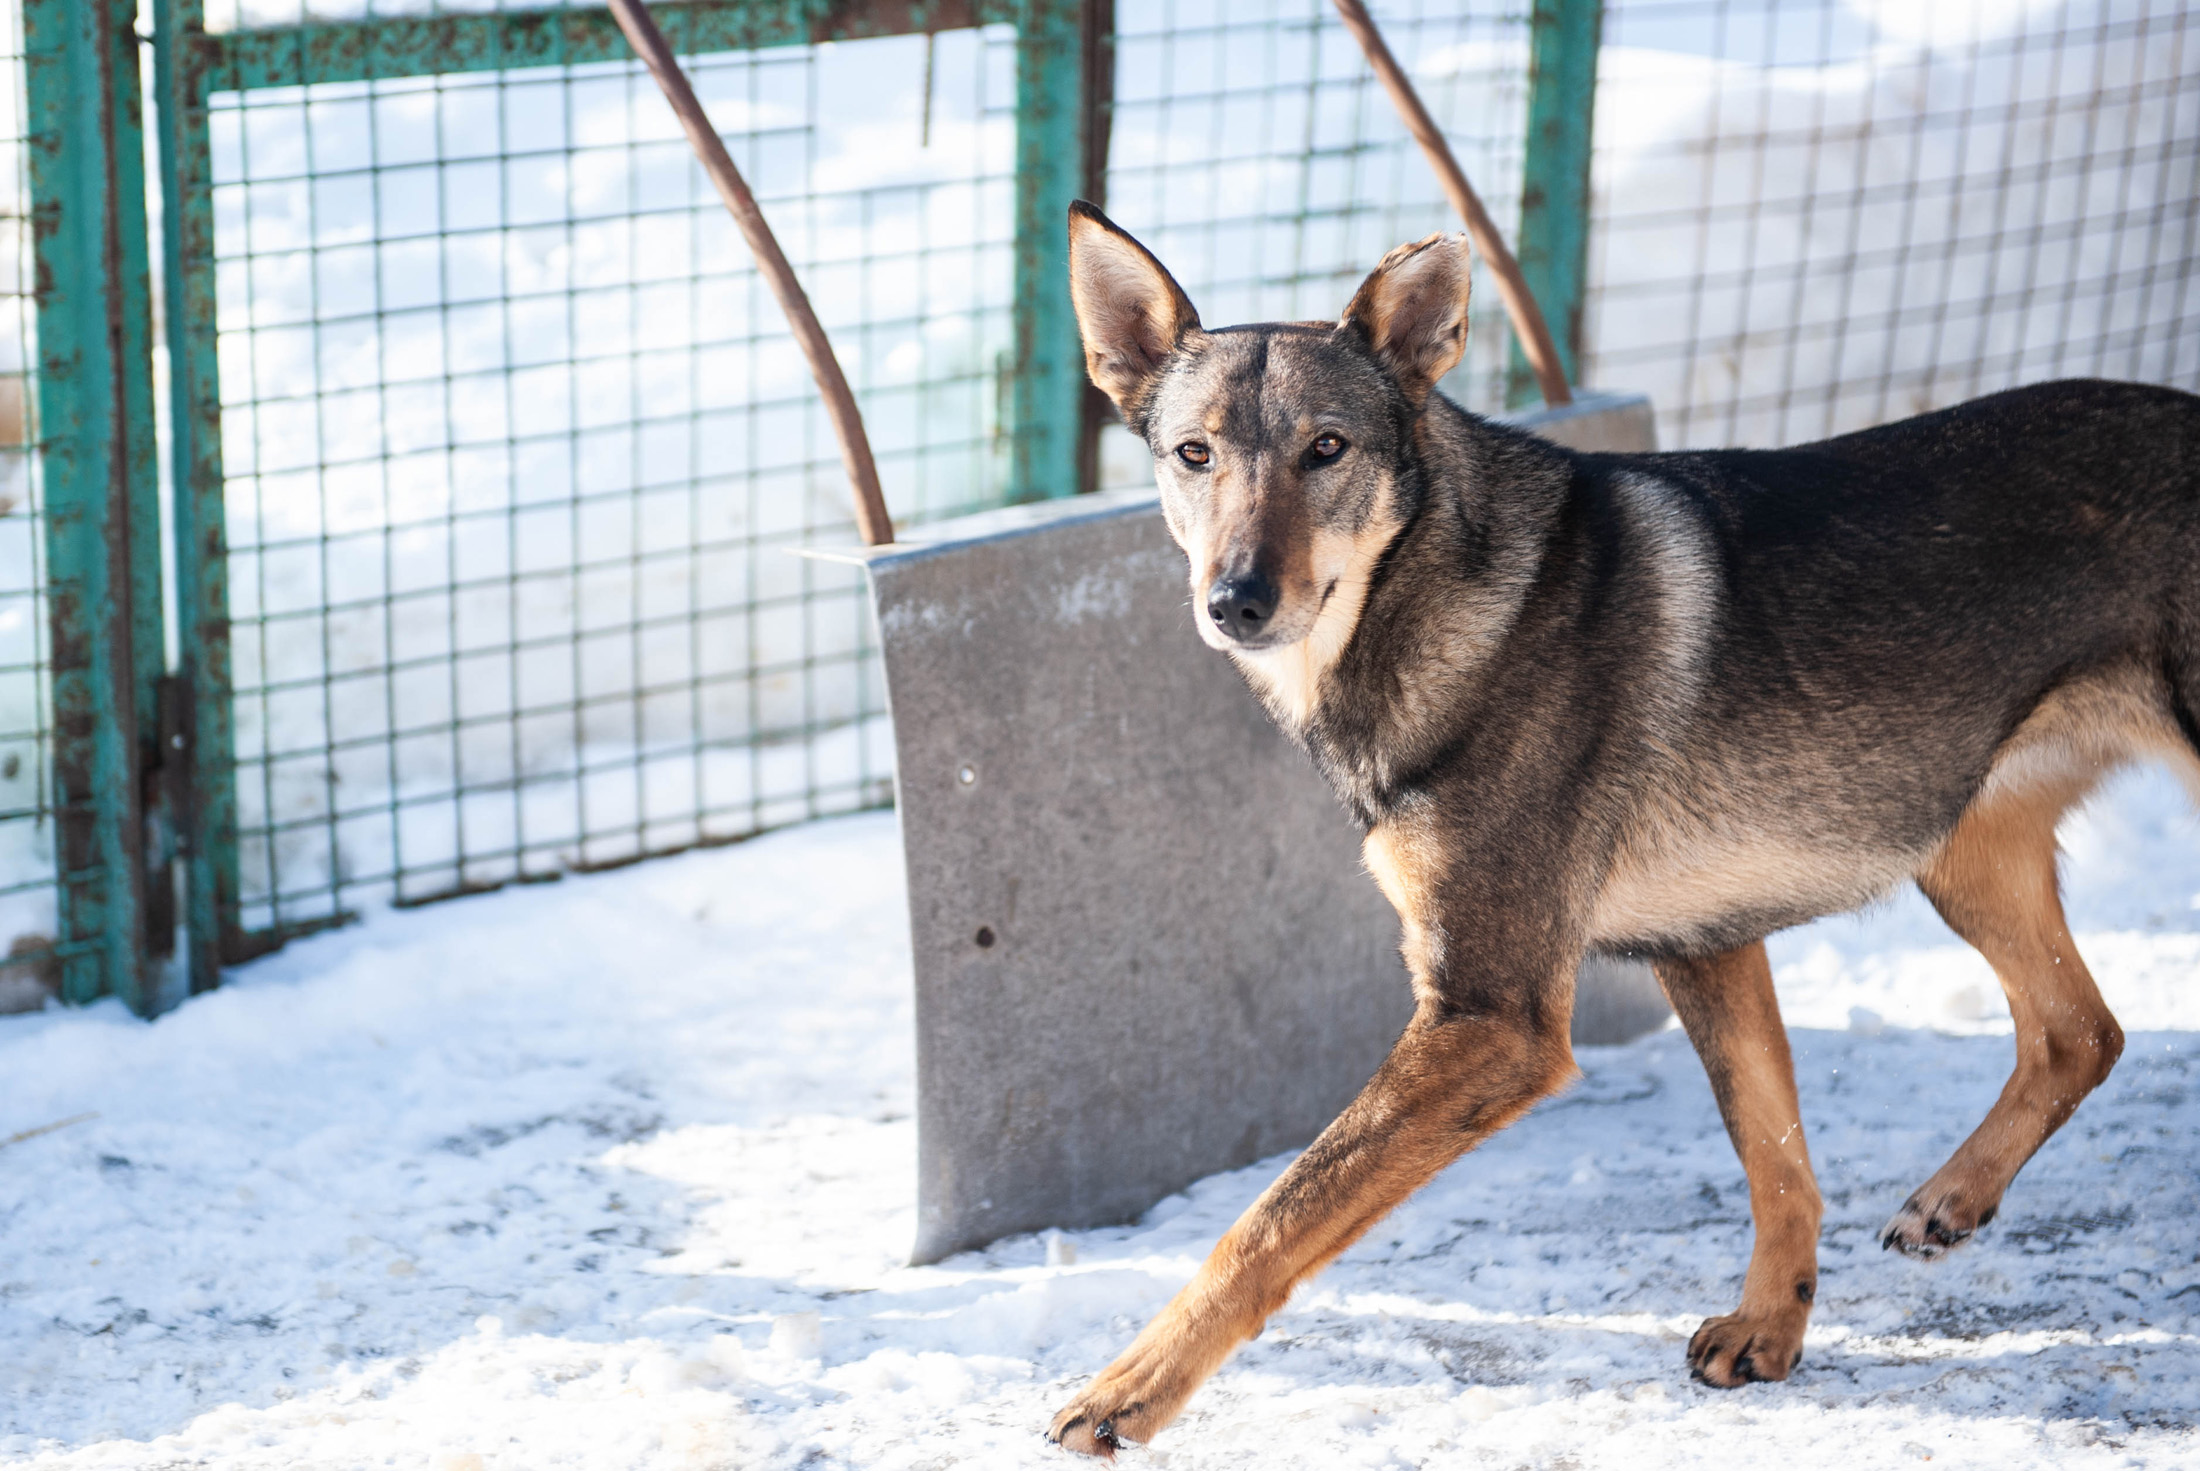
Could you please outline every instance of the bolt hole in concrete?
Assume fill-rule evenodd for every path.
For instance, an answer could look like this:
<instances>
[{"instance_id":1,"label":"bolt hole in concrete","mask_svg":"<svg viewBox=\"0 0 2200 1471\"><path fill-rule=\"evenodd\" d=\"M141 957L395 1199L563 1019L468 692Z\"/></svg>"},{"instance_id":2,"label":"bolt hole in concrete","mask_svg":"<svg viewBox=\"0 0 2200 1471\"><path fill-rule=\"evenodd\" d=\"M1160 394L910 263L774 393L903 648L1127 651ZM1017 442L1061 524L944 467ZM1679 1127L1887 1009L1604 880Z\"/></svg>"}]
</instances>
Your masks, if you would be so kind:
<instances>
[{"instance_id":1,"label":"bolt hole in concrete","mask_svg":"<svg viewBox=\"0 0 2200 1471\"><path fill-rule=\"evenodd\" d=\"M981 948L991 948L995 943L997 937L994 930L989 926L982 926L976 931L975 942Z\"/></svg>"}]
</instances>

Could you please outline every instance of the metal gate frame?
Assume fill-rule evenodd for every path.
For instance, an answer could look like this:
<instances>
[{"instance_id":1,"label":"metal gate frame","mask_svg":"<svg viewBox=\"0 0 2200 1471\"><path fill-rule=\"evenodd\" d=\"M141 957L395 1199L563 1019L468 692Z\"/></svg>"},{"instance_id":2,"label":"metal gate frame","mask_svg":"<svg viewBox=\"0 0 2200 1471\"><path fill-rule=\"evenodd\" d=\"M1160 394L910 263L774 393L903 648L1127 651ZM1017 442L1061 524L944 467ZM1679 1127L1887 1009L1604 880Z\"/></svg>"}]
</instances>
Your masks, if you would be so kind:
<instances>
[{"instance_id":1,"label":"metal gate frame","mask_svg":"<svg viewBox=\"0 0 2200 1471\"><path fill-rule=\"evenodd\" d=\"M153 0L152 61L163 224L160 265L171 398L168 455L177 664L167 669L151 271L136 0L23 0L39 347L38 406L47 507L60 930L55 946L67 1001L116 995L142 1016L218 984L222 969L338 919L256 931L242 924L208 99L216 92L628 60L627 46L606 9L572 8L424 16L207 32L203 0ZM1008 24L1017 30L1008 499L1034 500L1094 489L1103 405L1087 385L1067 290L1066 203L1078 197L1104 202L1113 70L1113 0L689 0L656 8L674 50L690 55ZM1529 114L1519 254L1572 363L1577 360L1586 254L1588 147L1600 0L1533 0ZM180 987L166 984L177 935L178 861L186 961Z\"/></svg>"},{"instance_id":2,"label":"metal gate frame","mask_svg":"<svg viewBox=\"0 0 2200 1471\"><path fill-rule=\"evenodd\" d=\"M166 686L140 71L134 0L22 0L36 309L39 446L45 490L51 660L58 922L55 949L63 998L80 1004L112 992L143 1016L158 1010L161 969L172 948L175 927L165 792L171 770L162 716Z\"/></svg>"}]
</instances>

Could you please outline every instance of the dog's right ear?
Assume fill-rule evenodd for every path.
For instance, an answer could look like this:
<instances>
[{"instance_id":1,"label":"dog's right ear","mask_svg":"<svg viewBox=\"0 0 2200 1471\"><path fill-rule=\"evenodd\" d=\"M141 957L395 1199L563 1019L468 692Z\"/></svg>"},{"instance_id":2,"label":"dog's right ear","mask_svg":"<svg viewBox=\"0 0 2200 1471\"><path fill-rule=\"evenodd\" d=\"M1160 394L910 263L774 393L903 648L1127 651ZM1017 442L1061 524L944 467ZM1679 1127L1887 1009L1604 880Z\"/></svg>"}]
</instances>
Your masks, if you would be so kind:
<instances>
[{"instance_id":1,"label":"dog's right ear","mask_svg":"<svg viewBox=\"0 0 2200 1471\"><path fill-rule=\"evenodd\" d=\"M1076 201L1069 206L1070 282L1090 379L1116 403L1127 423L1137 424L1138 410L1159 369L1187 334L1200 329L1197 314L1185 293L1151 253L1088 202Z\"/></svg>"}]
</instances>

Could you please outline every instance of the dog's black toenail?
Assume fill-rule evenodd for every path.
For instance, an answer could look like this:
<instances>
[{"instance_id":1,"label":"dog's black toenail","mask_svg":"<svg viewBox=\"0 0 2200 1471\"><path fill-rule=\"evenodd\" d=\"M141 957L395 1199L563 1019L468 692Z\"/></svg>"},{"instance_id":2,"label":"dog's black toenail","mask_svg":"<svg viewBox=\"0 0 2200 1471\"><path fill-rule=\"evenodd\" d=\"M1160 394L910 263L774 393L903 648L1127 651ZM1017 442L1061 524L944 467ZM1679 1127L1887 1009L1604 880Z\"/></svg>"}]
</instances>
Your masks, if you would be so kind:
<instances>
[{"instance_id":1,"label":"dog's black toenail","mask_svg":"<svg viewBox=\"0 0 2200 1471\"><path fill-rule=\"evenodd\" d=\"M1094 1427L1093 1434L1095 1441L1113 1450L1120 1448L1112 1420L1104 1420Z\"/></svg>"},{"instance_id":2,"label":"dog's black toenail","mask_svg":"<svg viewBox=\"0 0 2200 1471\"><path fill-rule=\"evenodd\" d=\"M1978 1219L1977 1225L1982 1228L1993 1221L1998 1211L1998 1206L1990 1206L1982 1211Z\"/></svg>"}]
</instances>

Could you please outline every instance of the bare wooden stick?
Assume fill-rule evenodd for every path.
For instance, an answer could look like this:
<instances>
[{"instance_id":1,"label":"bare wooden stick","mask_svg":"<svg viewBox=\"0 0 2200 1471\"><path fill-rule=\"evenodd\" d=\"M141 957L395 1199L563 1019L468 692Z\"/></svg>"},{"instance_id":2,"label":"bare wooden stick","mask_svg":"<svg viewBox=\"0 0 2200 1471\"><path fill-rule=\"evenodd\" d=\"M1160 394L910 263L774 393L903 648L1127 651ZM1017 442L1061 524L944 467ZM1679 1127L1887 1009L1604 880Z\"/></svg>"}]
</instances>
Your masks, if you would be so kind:
<instances>
[{"instance_id":1,"label":"bare wooden stick","mask_svg":"<svg viewBox=\"0 0 2200 1471\"><path fill-rule=\"evenodd\" d=\"M1389 48L1361 0L1333 0L1346 28L1352 33L1467 228L1475 246L1488 261L1509 318L1548 406L1559 406L1573 401L1555 343L1516 261L1457 162L1446 141Z\"/></svg>"},{"instance_id":2,"label":"bare wooden stick","mask_svg":"<svg viewBox=\"0 0 2200 1471\"><path fill-rule=\"evenodd\" d=\"M44 1125L24 1130L0 1139L0 1148L24 1142L80 1123L98 1118L99 1114L95 1111L77 1115Z\"/></svg>"},{"instance_id":3,"label":"bare wooden stick","mask_svg":"<svg viewBox=\"0 0 2200 1471\"><path fill-rule=\"evenodd\" d=\"M753 196L704 111L662 35L640 0L607 0L615 20L668 99L695 152L741 232L807 360L830 416L854 494L857 525L866 545L889 544L895 537L861 415L828 339Z\"/></svg>"}]
</instances>

